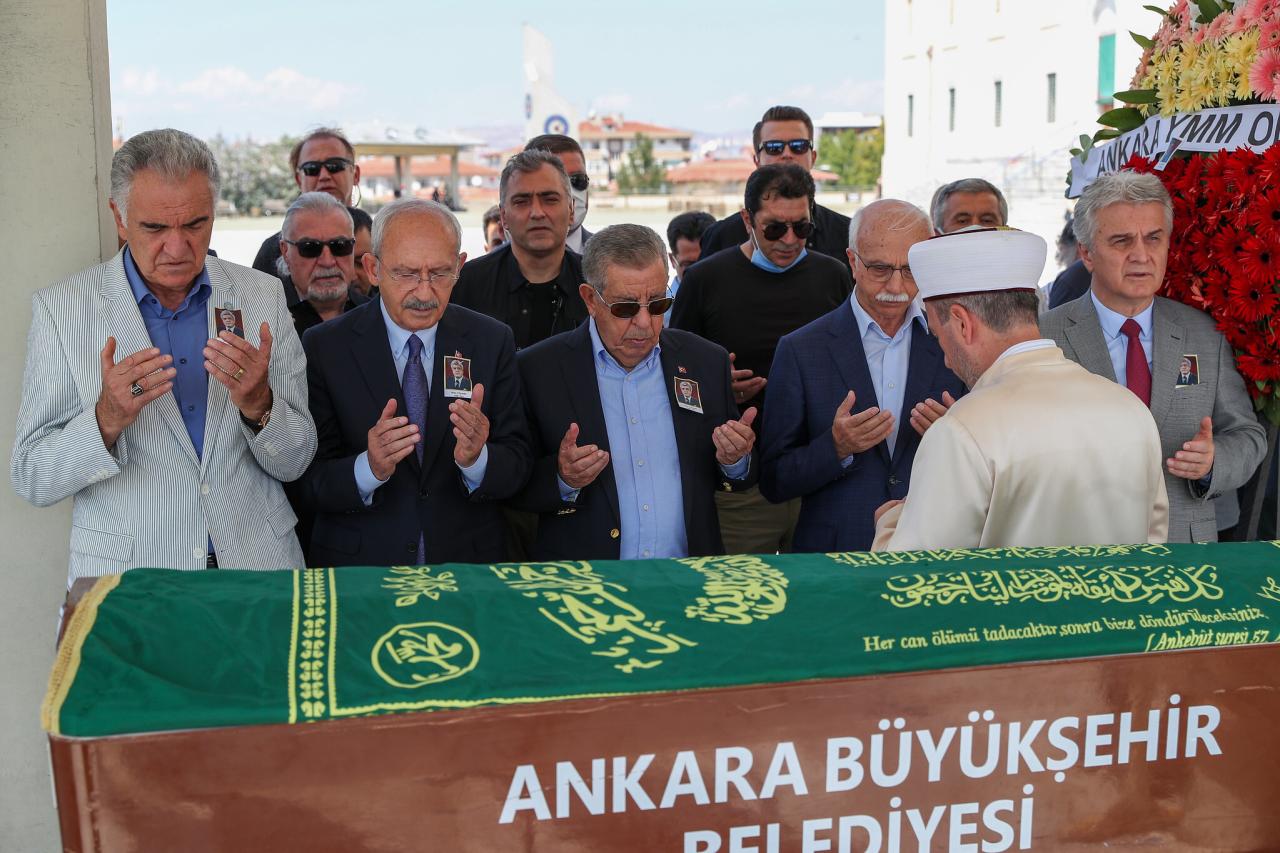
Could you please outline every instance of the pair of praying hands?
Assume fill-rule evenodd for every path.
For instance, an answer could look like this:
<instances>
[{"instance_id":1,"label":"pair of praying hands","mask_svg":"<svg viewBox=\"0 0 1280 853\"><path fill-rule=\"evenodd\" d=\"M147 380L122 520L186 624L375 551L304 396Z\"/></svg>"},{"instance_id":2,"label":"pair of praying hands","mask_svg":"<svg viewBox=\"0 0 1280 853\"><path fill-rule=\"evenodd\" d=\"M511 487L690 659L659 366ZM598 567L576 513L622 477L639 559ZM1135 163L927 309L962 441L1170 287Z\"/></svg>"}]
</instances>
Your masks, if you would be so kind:
<instances>
[{"instance_id":1,"label":"pair of praying hands","mask_svg":"<svg viewBox=\"0 0 1280 853\"><path fill-rule=\"evenodd\" d=\"M368 432L368 462L373 475L382 482L389 479L398 463L413 453L417 445L423 438L417 425L409 422L408 417L396 415L398 401L394 397L388 401L375 424ZM471 400L456 399L448 406L455 439L454 460L462 468L469 468L477 461L489 435L489 421L481 408L484 396L484 385L475 384Z\"/></svg>"},{"instance_id":2,"label":"pair of praying hands","mask_svg":"<svg viewBox=\"0 0 1280 853\"><path fill-rule=\"evenodd\" d=\"M844 459L849 456L866 451L888 438L896 428L892 413L873 406L854 415L853 408L857 395L851 390L837 409L832 424L832 433L838 459ZM949 392L944 390L941 403L930 398L919 403L912 409L909 420L913 428L922 436L932 424L945 414L955 400Z\"/></svg>"}]
</instances>

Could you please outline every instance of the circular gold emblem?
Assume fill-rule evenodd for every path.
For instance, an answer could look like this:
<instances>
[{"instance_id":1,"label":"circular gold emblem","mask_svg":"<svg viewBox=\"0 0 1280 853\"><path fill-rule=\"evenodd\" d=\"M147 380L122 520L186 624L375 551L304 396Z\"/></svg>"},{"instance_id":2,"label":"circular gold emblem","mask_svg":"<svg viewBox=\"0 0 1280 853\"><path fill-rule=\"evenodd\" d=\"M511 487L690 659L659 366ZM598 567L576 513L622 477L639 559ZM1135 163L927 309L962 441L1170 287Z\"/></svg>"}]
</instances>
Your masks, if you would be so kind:
<instances>
[{"instance_id":1,"label":"circular gold emblem","mask_svg":"<svg viewBox=\"0 0 1280 853\"><path fill-rule=\"evenodd\" d=\"M396 626L381 637L374 646L371 657L373 668L387 683L400 688L416 688L449 680L466 674L475 668L479 659L479 647L470 635L459 629L439 622L424 622Z\"/></svg>"}]
</instances>

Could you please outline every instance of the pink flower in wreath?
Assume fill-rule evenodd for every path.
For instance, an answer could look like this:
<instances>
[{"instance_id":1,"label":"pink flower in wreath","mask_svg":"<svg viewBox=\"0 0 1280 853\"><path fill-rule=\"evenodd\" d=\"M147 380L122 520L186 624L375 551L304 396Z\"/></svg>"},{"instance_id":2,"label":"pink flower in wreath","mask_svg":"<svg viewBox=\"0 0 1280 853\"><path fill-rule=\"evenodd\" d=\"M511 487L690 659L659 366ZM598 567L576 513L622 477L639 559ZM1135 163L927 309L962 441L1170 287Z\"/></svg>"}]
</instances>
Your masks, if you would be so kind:
<instances>
[{"instance_id":1,"label":"pink flower in wreath","mask_svg":"<svg viewBox=\"0 0 1280 853\"><path fill-rule=\"evenodd\" d=\"M1249 81L1253 92L1259 97L1274 101L1280 101L1280 49L1271 49L1264 51L1260 51L1250 72Z\"/></svg>"},{"instance_id":2,"label":"pink flower in wreath","mask_svg":"<svg viewBox=\"0 0 1280 853\"><path fill-rule=\"evenodd\" d=\"M1280 48L1280 19L1273 19L1263 23L1260 28L1260 34L1258 48L1260 52L1266 50L1276 48Z\"/></svg>"}]
</instances>

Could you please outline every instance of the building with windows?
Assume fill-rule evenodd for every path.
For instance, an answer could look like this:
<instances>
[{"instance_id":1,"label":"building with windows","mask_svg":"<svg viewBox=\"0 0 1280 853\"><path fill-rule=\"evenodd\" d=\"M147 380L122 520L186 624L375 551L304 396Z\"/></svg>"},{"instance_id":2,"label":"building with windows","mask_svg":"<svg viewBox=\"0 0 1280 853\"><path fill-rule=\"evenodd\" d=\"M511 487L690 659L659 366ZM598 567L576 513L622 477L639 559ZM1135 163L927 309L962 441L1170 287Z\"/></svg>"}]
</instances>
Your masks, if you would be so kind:
<instances>
[{"instance_id":1,"label":"building with windows","mask_svg":"<svg viewBox=\"0 0 1280 853\"><path fill-rule=\"evenodd\" d=\"M937 185L963 177L984 177L1003 189L1010 202L1010 224L1042 235L1053 245L1072 204L1063 197L1071 148L1077 145L1079 134L1097 131L1096 116L1113 106L1113 92L1126 90L1142 53L1127 32L1153 33L1159 20L1140 3L1112 0L886 0L884 195L907 199L926 208ZM1045 275L1050 278L1057 267L1051 261Z\"/></svg>"},{"instance_id":2,"label":"building with windows","mask_svg":"<svg viewBox=\"0 0 1280 853\"><path fill-rule=\"evenodd\" d=\"M618 114L583 120L578 126L578 140L584 151L587 171L593 183L607 184L613 181L633 149L638 135L643 135L652 141L654 158L663 168L670 168L687 162L693 157L691 132L640 122L625 120Z\"/></svg>"}]
</instances>

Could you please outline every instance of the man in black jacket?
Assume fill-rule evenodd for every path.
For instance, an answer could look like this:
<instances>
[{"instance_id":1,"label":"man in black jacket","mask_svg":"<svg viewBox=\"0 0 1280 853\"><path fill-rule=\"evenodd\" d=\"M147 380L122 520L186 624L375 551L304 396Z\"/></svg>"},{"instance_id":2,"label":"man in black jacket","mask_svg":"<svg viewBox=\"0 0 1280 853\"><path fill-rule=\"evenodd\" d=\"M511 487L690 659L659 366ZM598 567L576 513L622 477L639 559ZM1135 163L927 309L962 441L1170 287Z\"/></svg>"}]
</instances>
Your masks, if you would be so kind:
<instances>
[{"instance_id":1,"label":"man in black jacket","mask_svg":"<svg viewBox=\"0 0 1280 853\"><path fill-rule=\"evenodd\" d=\"M615 225L594 234L583 259L587 282L580 290L592 318L576 330L556 336L519 353L518 361L533 438L535 462L532 476L515 503L540 514L534 559L645 559L723 553L713 493L718 489L739 490L755 484L757 466L752 454L754 407L740 417L732 395L728 355L722 348L687 332L663 329L662 317L672 302L666 291L667 267L664 244L654 231L639 225Z\"/></svg>"},{"instance_id":2,"label":"man in black jacket","mask_svg":"<svg viewBox=\"0 0 1280 853\"><path fill-rule=\"evenodd\" d=\"M588 313L577 289L583 280L581 257L566 248L565 241L572 213L569 179L558 156L542 150L528 150L511 157L500 177L500 210L502 225L511 241L464 265L453 295L453 303L495 318L511 327L518 350L561 332L572 329L585 319Z\"/></svg>"}]
</instances>

